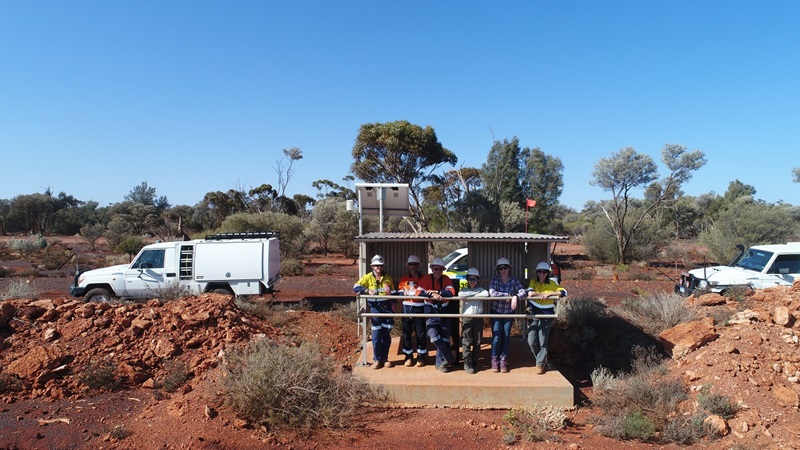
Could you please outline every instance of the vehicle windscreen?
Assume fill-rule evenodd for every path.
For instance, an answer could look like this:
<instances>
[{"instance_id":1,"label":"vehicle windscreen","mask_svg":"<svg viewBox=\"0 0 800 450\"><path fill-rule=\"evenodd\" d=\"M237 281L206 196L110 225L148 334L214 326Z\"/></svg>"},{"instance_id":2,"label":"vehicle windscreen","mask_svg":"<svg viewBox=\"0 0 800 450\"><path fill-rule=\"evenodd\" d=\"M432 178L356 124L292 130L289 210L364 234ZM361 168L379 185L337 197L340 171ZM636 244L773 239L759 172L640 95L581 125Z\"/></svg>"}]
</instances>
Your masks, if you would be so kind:
<instances>
[{"instance_id":1,"label":"vehicle windscreen","mask_svg":"<svg viewBox=\"0 0 800 450\"><path fill-rule=\"evenodd\" d=\"M742 256L733 266L755 271L760 272L762 271L771 258L773 253L771 252L760 250L748 249Z\"/></svg>"},{"instance_id":2,"label":"vehicle windscreen","mask_svg":"<svg viewBox=\"0 0 800 450\"><path fill-rule=\"evenodd\" d=\"M453 260L459 256L460 256L460 252L457 250L450 253L442 259L444 260L445 266L446 266Z\"/></svg>"}]
</instances>

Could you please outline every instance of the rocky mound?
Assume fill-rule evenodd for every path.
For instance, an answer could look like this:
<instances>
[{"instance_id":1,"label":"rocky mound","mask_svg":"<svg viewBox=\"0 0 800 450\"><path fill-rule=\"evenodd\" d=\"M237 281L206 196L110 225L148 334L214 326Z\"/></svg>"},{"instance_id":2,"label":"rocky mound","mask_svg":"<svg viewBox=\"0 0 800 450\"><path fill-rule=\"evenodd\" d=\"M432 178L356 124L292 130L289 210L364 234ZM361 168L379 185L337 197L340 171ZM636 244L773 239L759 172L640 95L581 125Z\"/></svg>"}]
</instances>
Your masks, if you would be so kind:
<instances>
[{"instance_id":1,"label":"rocky mound","mask_svg":"<svg viewBox=\"0 0 800 450\"><path fill-rule=\"evenodd\" d=\"M230 348L260 337L283 339L286 333L293 333L291 322L317 321L316 333L322 326L329 330L332 343L321 342L322 348L341 353L357 345L354 330L343 330L321 314L300 310L280 328L237 309L230 297L216 294L206 294L196 297L166 302L155 299L145 303L116 304L100 303L85 303L69 298L5 301L0 306L0 392L7 402L15 398L74 398L84 394L86 369L104 364L115 369L115 380L126 386L157 387L178 360L189 377L195 377L217 366ZM319 336L308 336L309 339L322 340Z\"/></svg>"},{"instance_id":2,"label":"rocky mound","mask_svg":"<svg viewBox=\"0 0 800 450\"><path fill-rule=\"evenodd\" d=\"M691 391L698 392L707 387L714 393L728 396L742 408L729 422L722 421L717 424L719 435L732 434L735 441L748 442L761 448L797 448L800 441L800 383L800 282L791 287L778 287L756 292L740 301L727 299L716 294L707 294L691 300L707 318L678 326L660 334L660 338L674 359L673 370L683 376Z\"/></svg>"}]
</instances>

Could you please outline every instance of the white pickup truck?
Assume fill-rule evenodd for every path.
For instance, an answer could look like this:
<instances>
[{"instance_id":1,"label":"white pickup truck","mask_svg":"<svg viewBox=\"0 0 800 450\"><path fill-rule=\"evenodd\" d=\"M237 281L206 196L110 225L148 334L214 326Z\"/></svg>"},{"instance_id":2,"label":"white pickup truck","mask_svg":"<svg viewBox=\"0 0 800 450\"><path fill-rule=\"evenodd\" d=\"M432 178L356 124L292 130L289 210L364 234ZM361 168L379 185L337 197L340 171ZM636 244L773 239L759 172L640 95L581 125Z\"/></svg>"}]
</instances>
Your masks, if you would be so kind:
<instances>
[{"instance_id":1,"label":"white pickup truck","mask_svg":"<svg viewBox=\"0 0 800 450\"><path fill-rule=\"evenodd\" d=\"M76 273L74 283L69 290L70 294L77 297L84 297L85 301L107 301L114 298L153 298L158 290L172 284L178 284L195 294L210 292L224 293L232 295L258 295L273 292L274 286L280 278L280 260L279 241L277 233L222 233L197 240L154 243L143 247L131 264L125 264Z\"/></svg>"},{"instance_id":2,"label":"white pickup truck","mask_svg":"<svg viewBox=\"0 0 800 450\"><path fill-rule=\"evenodd\" d=\"M692 295L695 291L719 293L723 294L727 290L732 288L761 289L782 285L792 285L800 275L800 242L790 242L786 244L759 245L750 247L746 250L741 246L741 253L728 266L716 266L695 269L681 274L679 282L674 287L676 293L686 296Z\"/></svg>"}]
</instances>

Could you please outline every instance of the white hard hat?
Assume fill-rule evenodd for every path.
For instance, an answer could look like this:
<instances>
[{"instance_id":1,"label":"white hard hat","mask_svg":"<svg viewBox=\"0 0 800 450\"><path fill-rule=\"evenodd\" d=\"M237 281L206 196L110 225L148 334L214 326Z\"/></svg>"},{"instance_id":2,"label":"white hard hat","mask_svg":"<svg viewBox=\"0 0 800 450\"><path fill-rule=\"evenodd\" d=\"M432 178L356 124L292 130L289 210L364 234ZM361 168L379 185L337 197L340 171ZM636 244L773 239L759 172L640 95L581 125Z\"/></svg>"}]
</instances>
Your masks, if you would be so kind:
<instances>
[{"instance_id":1,"label":"white hard hat","mask_svg":"<svg viewBox=\"0 0 800 450\"><path fill-rule=\"evenodd\" d=\"M411 255L408 257L407 264L414 263L420 264L420 260L418 256L415 255Z\"/></svg>"},{"instance_id":2,"label":"white hard hat","mask_svg":"<svg viewBox=\"0 0 800 450\"><path fill-rule=\"evenodd\" d=\"M480 277L479 270L473 267L474 268L469 268L466 273L467 277L471 276Z\"/></svg>"},{"instance_id":3,"label":"white hard hat","mask_svg":"<svg viewBox=\"0 0 800 450\"><path fill-rule=\"evenodd\" d=\"M544 261L541 262L536 265L536 270L547 270L549 273L551 270L550 264Z\"/></svg>"},{"instance_id":4,"label":"white hard hat","mask_svg":"<svg viewBox=\"0 0 800 450\"><path fill-rule=\"evenodd\" d=\"M384 261L383 257L379 255L374 255L371 261L371 265L384 265Z\"/></svg>"},{"instance_id":5,"label":"white hard hat","mask_svg":"<svg viewBox=\"0 0 800 450\"><path fill-rule=\"evenodd\" d=\"M444 268L445 267L445 263L443 259L441 258L435 258L430 264L431 267L436 266L440 266Z\"/></svg>"},{"instance_id":6,"label":"white hard hat","mask_svg":"<svg viewBox=\"0 0 800 450\"><path fill-rule=\"evenodd\" d=\"M511 266L510 262L507 258L503 257L502 257L497 260L496 267L503 265Z\"/></svg>"}]
</instances>

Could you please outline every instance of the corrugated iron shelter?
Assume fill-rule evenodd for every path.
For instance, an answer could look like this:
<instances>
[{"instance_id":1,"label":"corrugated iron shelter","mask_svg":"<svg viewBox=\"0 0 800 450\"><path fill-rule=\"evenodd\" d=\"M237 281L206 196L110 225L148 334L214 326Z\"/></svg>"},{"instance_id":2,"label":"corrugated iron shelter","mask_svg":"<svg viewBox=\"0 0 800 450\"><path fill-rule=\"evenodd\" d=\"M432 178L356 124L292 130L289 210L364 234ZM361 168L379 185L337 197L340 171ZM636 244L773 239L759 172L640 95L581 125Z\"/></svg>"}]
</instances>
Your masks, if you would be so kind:
<instances>
[{"instance_id":1,"label":"corrugated iron shelter","mask_svg":"<svg viewBox=\"0 0 800 450\"><path fill-rule=\"evenodd\" d=\"M496 261L501 257L507 257L512 264L514 275L521 279L526 278L528 272L532 273L537 263L543 261L550 261L551 243L568 242L568 236L560 236L526 233L463 233L457 232L425 233L374 232L355 237L360 246L359 273L361 277L369 271L369 264L373 255L378 254L382 255L386 262L387 272L396 280L406 273L405 264L408 256L412 254L420 257L423 273L427 272L427 266L433 258L446 255L428 255L429 243L435 241L445 241L462 242L469 250L469 266L477 268L481 274L481 284L486 284L495 272Z\"/></svg>"}]
</instances>

